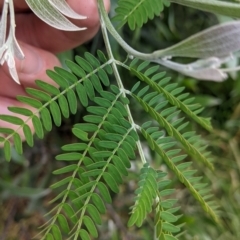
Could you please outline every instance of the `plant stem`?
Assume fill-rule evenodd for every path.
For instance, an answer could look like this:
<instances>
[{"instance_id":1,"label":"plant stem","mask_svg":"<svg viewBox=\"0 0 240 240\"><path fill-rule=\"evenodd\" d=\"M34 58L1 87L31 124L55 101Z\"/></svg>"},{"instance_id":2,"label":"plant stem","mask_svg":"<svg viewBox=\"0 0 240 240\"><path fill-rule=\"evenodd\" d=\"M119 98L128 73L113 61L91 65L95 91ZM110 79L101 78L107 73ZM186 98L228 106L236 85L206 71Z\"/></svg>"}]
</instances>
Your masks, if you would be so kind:
<instances>
[{"instance_id":1,"label":"plant stem","mask_svg":"<svg viewBox=\"0 0 240 240\"><path fill-rule=\"evenodd\" d=\"M147 60L155 60L159 58L162 52L160 49L159 51L148 54L140 52L134 49L126 43L123 39L115 29L110 21L106 11L104 7L103 0L98 0L99 5L99 9L102 19L102 21L104 25L110 33L115 39L130 56L132 56L136 57L140 59Z\"/></svg>"},{"instance_id":2,"label":"plant stem","mask_svg":"<svg viewBox=\"0 0 240 240\"><path fill-rule=\"evenodd\" d=\"M132 49L133 51L137 52L126 44L125 42L116 31L112 25L109 19L105 10L104 5L102 0L99 0L98 2L101 26L101 28L106 49L109 57L112 62L113 71L118 85L121 91L123 96L126 97L125 90L124 85L123 87L122 81L117 68L117 64L114 57L112 52L111 47L108 36L107 29L106 27L108 26L117 34L115 35L118 39L119 40L116 39L121 46L126 50L124 47L124 45L127 49L128 47ZM136 142L140 156L140 157L144 165L147 162L141 145L140 140ZM129 122L131 123L135 131L137 131L135 123L132 117L132 115L130 109L128 105L125 105L126 109L128 113Z\"/></svg>"}]
</instances>

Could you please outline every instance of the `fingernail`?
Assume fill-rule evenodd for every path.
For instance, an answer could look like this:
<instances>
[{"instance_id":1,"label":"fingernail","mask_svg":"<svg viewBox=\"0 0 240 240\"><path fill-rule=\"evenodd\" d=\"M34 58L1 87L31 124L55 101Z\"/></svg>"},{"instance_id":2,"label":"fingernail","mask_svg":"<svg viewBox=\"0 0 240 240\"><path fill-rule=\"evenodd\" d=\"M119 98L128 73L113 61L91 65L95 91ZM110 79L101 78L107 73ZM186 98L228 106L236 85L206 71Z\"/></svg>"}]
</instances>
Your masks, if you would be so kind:
<instances>
[{"instance_id":1,"label":"fingernail","mask_svg":"<svg viewBox=\"0 0 240 240\"><path fill-rule=\"evenodd\" d=\"M42 69L43 65L43 61L41 57L39 56L34 48L30 46L25 44L21 44L21 47L23 51L25 56L23 60L20 60L16 59L16 64L19 74L30 74L39 72Z\"/></svg>"}]
</instances>

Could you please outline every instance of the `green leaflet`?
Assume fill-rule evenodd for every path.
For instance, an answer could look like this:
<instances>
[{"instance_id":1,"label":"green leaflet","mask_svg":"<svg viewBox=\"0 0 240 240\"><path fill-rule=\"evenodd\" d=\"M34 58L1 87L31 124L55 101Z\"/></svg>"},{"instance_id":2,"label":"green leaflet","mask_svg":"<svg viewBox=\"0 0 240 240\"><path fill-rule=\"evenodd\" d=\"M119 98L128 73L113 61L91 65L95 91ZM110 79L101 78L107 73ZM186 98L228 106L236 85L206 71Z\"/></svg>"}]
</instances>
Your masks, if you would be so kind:
<instances>
[{"instance_id":1,"label":"green leaflet","mask_svg":"<svg viewBox=\"0 0 240 240\"><path fill-rule=\"evenodd\" d=\"M183 116L179 117L181 111L211 132L211 126L209 120L197 116L203 110L198 104L194 104L192 99L184 92L184 87L180 87L163 73L158 73L158 66L153 66L147 61L137 64L137 58L130 63L130 68L125 67L142 81L133 86L131 94L123 85L116 65L124 67L124 63L115 60L109 48L108 50L109 60L102 51L97 51L97 57L90 53L85 53L75 57L75 62L67 60L65 65L69 70L58 67L47 71L47 75L56 83L52 85L37 79L36 84L40 89L27 88L27 92L31 97L19 96L17 100L34 108L33 110L17 107L8 108L13 113L25 116L26 121L15 116L1 115L0 119L17 126L18 130L7 128L1 128L0 132L4 135L0 140L3 144L6 159L10 161L12 141L18 153L22 154L22 141L18 131L23 129L28 145L33 146L33 133L27 124L32 121L35 133L40 138L44 138L45 130L50 131L54 125L60 126L64 118L69 119L71 114L88 112L83 116L83 122L75 124L72 129L73 137L72 142L63 146L62 151L56 158L59 169L53 171L55 177L51 187L58 194L50 201L56 205L50 212L49 222L42 229L43 239L64 239L67 233L69 239L85 239L98 238L97 225L102 223L101 215L106 213L105 203L112 203L112 197L122 190L121 184L125 183L129 168L137 172L140 166L141 170L128 224L141 227L149 212L153 216L156 235L159 239L176 240L176 234L182 229L176 223L181 216L174 214L180 209L174 206L177 200L171 197L175 190L167 186L172 182L167 179L167 174L158 170L161 166L154 168L148 164L145 158L146 153L150 148L160 156L179 179L190 191L214 220L218 220L214 212L215 204L208 201L212 196L205 184L200 182L202 178L194 176L197 171L190 169L192 162L185 162L186 155L181 153L181 149L176 149L180 142L188 155L201 160L211 168L212 164L208 160L208 153L202 145L197 143L202 139L193 132L184 130L188 123ZM115 20L119 21L121 26L127 23L132 30L140 27L150 19L160 14L164 6L169 6L170 0L119 0ZM67 2L63 0L59 1L51 0L38 3L28 0L31 6L41 17L40 5L44 13L49 6L50 11L47 18L52 20L61 13L62 6ZM136 119L131 115L137 100L153 121L142 122L146 119ZM125 95L130 94L136 102L131 102ZM148 147L143 141L143 137L139 138L139 131L147 141ZM115 76L118 86L111 85ZM144 163L142 168L139 162L139 158ZM54 12L49 3L56 8ZM131 159L137 160L131 165ZM131 179L131 173L127 180ZM143 124L141 128L138 124Z\"/></svg>"},{"instance_id":2,"label":"green leaflet","mask_svg":"<svg viewBox=\"0 0 240 240\"><path fill-rule=\"evenodd\" d=\"M150 141L153 149L154 150L161 156L168 166L176 175L179 179L189 190L195 198L200 203L202 207L211 217L214 221L219 222L219 219L211 205L206 201L204 200L203 195L209 192L210 191L204 187L206 186L200 186L204 188L201 190L198 189L198 186L195 181L191 181L193 180L182 173L185 171L188 171L188 169L183 169L179 170L177 165L174 164L169 157L167 152L164 151L144 129L142 129L142 133L148 142ZM173 204L172 203L168 201L169 202L161 202L161 206L164 207L172 207ZM185 166L188 167L189 163ZM215 206L217 205L215 202Z\"/></svg>"},{"instance_id":3,"label":"green leaflet","mask_svg":"<svg viewBox=\"0 0 240 240\"><path fill-rule=\"evenodd\" d=\"M185 104L176 97L172 95L161 86L167 83L165 82L159 82L158 85L155 81L151 81L151 79L145 76L141 73L136 71L135 69L131 68L131 72L136 75L139 79L145 82L150 86L156 91L163 94L168 101L173 105L178 107L190 117L192 118L201 125L201 126L210 131L212 130L212 127L210 123L209 119L205 119L201 117L198 117L196 113L190 110L188 105Z\"/></svg>"},{"instance_id":4,"label":"green leaflet","mask_svg":"<svg viewBox=\"0 0 240 240\"><path fill-rule=\"evenodd\" d=\"M181 129L177 129L171 124L170 120L173 116L169 115L173 112L175 112L176 108L175 107L169 108L166 109L159 113L155 110L155 108L150 107L147 103L142 101L141 98L140 98L135 95L133 95L144 108L145 111L149 113L152 117L154 119L160 124L160 126L164 127L170 136L172 136L178 140L183 146L189 155L196 158L201 161L205 164L211 169L213 170L213 166L211 162L207 159L201 151L199 151L199 148L194 146L189 140L187 135L186 134L181 134L179 130ZM156 132L155 131L156 137L160 137L158 133ZM194 142L196 141L196 143L198 139L197 138ZM164 117L168 115L168 118ZM192 136L191 134L190 137Z\"/></svg>"},{"instance_id":5,"label":"green leaflet","mask_svg":"<svg viewBox=\"0 0 240 240\"><path fill-rule=\"evenodd\" d=\"M163 5L168 6L170 5L170 1L166 0L159 0L161 1L153 0L144 0L140 1L132 0L121 0L118 2L118 6L115 11L116 11L116 16L112 19L115 21L119 21L119 27L123 26L126 22L127 22L131 30L133 30L137 27L143 27L141 26L149 20L147 19L153 19L154 15L158 16L161 12L165 6Z\"/></svg>"},{"instance_id":6,"label":"green leaflet","mask_svg":"<svg viewBox=\"0 0 240 240\"><path fill-rule=\"evenodd\" d=\"M141 170L141 179L143 180L138 183L139 187L136 192L138 194L137 197L137 201L135 201L135 205L133 207L132 213L127 226L131 226L135 224L139 227L142 225L143 221L146 217L146 214L150 212L152 208L153 200L156 198L157 194L157 190L156 185L157 187L157 181L156 177L157 175L154 169L152 169L147 163Z\"/></svg>"}]
</instances>

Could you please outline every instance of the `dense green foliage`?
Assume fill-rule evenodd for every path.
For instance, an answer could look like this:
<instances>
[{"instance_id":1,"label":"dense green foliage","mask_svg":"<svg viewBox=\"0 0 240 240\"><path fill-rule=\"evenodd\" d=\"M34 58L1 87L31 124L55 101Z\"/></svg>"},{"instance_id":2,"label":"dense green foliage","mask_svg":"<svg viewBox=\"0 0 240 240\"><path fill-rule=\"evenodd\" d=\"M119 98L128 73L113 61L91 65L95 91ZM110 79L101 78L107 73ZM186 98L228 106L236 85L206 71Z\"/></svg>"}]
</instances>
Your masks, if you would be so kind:
<instances>
[{"instance_id":1,"label":"dense green foliage","mask_svg":"<svg viewBox=\"0 0 240 240\"><path fill-rule=\"evenodd\" d=\"M8 107L14 115L0 115L0 119L16 125L17 129L1 128L0 133L5 134L0 139L4 146L3 154L7 160L22 159L16 154L23 154L24 145L19 134L23 130L27 145L34 148L34 134L41 139L54 133L51 145L63 146L54 153L49 149L48 156L56 155L54 163L47 163L50 167L44 175L49 175L41 183L36 191L26 188L22 196L27 197L35 204L38 199L50 193L41 189L51 187L49 212L45 216L45 222L35 238L44 239L121 239L112 234L104 238L104 221L109 218L110 206L116 206L118 195L123 199L130 195L129 208L126 223L131 230L137 232L136 227L140 227L139 239L158 239L162 240L193 239L190 235L199 234L199 239L208 239L204 235L217 238L216 231L223 232L222 238L235 239L234 226L229 232L222 229L230 225L230 217L218 211L219 204L222 210L231 207L220 203L212 192L212 188L207 182L213 182L222 171L217 160L217 170L214 169L213 160L220 157L217 152L218 142L222 143L226 140L217 140L214 128L222 128L216 118L220 115L217 108L204 110L203 105L210 106L213 98L200 98L199 93L206 91L210 96L211 90L207 84L213 84L223 96L224 94L224 84L219 86L215 83L200 83L172 72L163 72L159 65L129 57L125 61L121 61L122 57L113 42L109 40L103 20L102 29L106 49L96 51L95 55L88 51L64 62L65 68L56 67L52 70L47 70L47 74L60 88L48 84L42 80L36 80L36 88L26 88L27 96L17 96L18 100L34 108L34 111L17 107ZM169 7L170 1L125 1L119 0L115 18L122 26L127 23L132 31L163 11L163 6ZM157 24L163 28L161 38L170 38L170 32L162 22L158 19L149 23L148 28L134 34L136 39L148 38L144 33L150 34ZM238 121L225 124L226 130L218 135L223 135L227 139L225 131L238 129ZM60 140L64 126L72 129ZM237 90L232 93L234 101L240 100ZM32 133L28 125L29 121L33 124L36 133ZM236 158L240 159L236 148L237 142L233 142ZM164 12L171 20L171 7ZM204 222L204 226L197 232L198 222ZM144 42L143 46L152 51L151 47ZM187 210L187 204L193 206L194 210ZM3 184L3 189L7 188L7 179ZM213 153L208 151L208 142ZM195 216L191 217L189 211L194 212ZM197 211L200 205L204 211ZM138 239L130 235L128 239ZM212 127L210 117L214 118ZM75 115L78 121L72 121ZM55 126L61 129L59 134ZM53 176L49 174L53 167ZM25 121L18 116L25 116ZM74 51L82 51L81 47ZM128 192L125 188L133 188ZM195 226L195 230L191 229L191 225ZM212 145L209 139L214 139ZM39 177L42 173L37 170ZM182 34L176 30L175 34ZM231 85L238 85L237 81ZM151 43L156 44L153 38ZM184 229L190 232L185 234ZM15 151L11 146L13 142ZM207 232L203 233L205 227Z\"/></svg>"}]
</instances>

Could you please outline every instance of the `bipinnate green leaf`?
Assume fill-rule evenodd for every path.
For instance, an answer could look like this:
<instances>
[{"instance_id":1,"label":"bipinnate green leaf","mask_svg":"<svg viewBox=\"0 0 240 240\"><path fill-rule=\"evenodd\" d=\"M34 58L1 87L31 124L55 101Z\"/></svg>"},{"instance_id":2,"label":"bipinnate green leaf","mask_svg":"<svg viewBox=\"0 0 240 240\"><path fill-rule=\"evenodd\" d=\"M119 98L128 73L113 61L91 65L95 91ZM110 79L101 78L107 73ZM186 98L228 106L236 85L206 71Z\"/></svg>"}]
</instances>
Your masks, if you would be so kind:
<instances>
[{"instance_id":1,"label":"bipinnate green leaf","mask_svg":"<svg viewBox=\"0 0 240 240\"><path fill-rule=\"evenodd\" d=\"M148 77L144 76L145 75L140 72L136 71L135 69L131 68L131 72L137 76L140 80L146 82L149 86L160 94L163 94L164 96L169 102L171 104L178 107L190 117L198 123L203 127L209 131L213 130L209 119L197 116L197 114L189 108L189 106L180 100L176 97L171 94L167 91L160 85L165 85L167 81L161 82L166 79L164 79L160 82L158 83L154 81ZM167 79L168 81L170 80L168 79Z\"/></svg>"},{"instance_id":2,"label":"bipinnate green leaf","mask_svg":"<svg viewBox=\"0 0 240 240\"><path fill-rule=\"evenodd\" d=\"M142 106L147 113L154 119L158 122L160 126L164 127L170 136L172 136L180 142L184 148L187 153L194 158L202 162L212 170L214 169L213 165L209 160L206 156L205 158L204 152L201 152L199 147L194 146L194 143L199 142L201 141L196 137L196 141L193 141L193 136L192 132L189 138L186 133L182 134L179 130L178 125L177 126L175 122L173 127L173 124L169 121L173 118L176 117L176 108L174 107L165 109L159 113L159 112L155 110L155 108L150 106L147 102L145 102L135 94L131 94ZM156 136L159 137L161 136Z\"/></svg>"},{"instance_id":3,"label":"bipinnate green leaf","mask_svg":"<svg viewBox=\"0 0 240 240\"><path fill-rule=\"evenodd\" d=\"M147 164L145 164L141 170L141 173L140 180L138 184L138 188L136 191L137 197L134 205L132 211L131 216L128 222L128 226L131 226L135 224L139 227L142 225L143 221L146 217L147 213L150 213L152 209L153 200L157 197L157 181L156 179L157 175L154 169L152 168Z\"/></svg>"},{"instance_id":4,"label":"bipinnate green leaf","mask_svg":"<svg viewBox=\"0 0 240 240\"><path fill-rule=\"evenodd\" d=\"M167 165L175 174L178 178L188 189L195 198L200 204L204 210L208 213L215 222L219 223L219 219L215 212L215 208L212 208L212 205L207 202L209 201L204 200L204 198L202 194L206 194L210 191L206 188L199 191L195 186L196 182L195 183L194 178L192 182L192 177L188 178L183 174L184 170L179 170L175 164L174 159L174 157L170 157L168 156L168 152L166 152L162 149L160 145L158 145L154 139L143 129L141 131L146 140L151 143L152 147L152 149L158 153L160 155ZM168 199L167 201L163 201L161 202L161 206L165 208L169 208L173 206L174 202L174 199L172 203ZM218 204L214 203L215 207L216 206Z\"/></svg>"},{"instance_id":5,"label":"bipinnate green leaf","mask_svg":"<svg viewBox=\"0 0 240 240\"><path fill-rule=\"evenodd\" d=\"M132 0L120 0L117 7L115 11L117 15L112 20L120 22L119 27L123 26L126 22L127 22L131 30L133 30L138 27L143 27L141 26L149 20L147 19L153 19L155 15L156 16L160 16L158 15L163 11L164 5L169 6L171 1L167 0L161 0L157 1L153 0L144 0L140 1Z\"/></svg>"}]
</instances>

